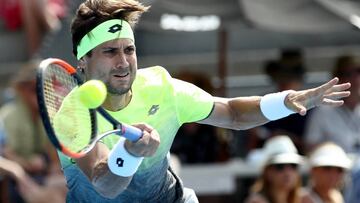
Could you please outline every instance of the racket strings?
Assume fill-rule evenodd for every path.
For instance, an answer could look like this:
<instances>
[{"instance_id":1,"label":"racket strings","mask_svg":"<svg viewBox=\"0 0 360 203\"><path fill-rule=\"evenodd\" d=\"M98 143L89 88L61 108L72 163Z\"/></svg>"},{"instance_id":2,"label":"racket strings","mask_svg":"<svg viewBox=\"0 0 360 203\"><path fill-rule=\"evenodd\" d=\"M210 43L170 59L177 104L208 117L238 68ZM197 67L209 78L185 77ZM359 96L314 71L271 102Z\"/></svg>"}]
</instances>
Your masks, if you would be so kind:
<instances>
[{"instance_id":1,"label":"racket strings","mask_svg":"<svg viewBox=\"0 0 360 203\"><path fill-rule=\"evenodd\" d=\"M46 68L44 75L44 80L43 87L45 104L47 109L47 112L56 135L61 144L65 146L72 151L79 152L90 142L91 137L94 127L91 121L91 115L88 109L81 104L76 94L77 84L77 80L64 69L58 65L53 64Z\"/></svg>"}]
</instances>

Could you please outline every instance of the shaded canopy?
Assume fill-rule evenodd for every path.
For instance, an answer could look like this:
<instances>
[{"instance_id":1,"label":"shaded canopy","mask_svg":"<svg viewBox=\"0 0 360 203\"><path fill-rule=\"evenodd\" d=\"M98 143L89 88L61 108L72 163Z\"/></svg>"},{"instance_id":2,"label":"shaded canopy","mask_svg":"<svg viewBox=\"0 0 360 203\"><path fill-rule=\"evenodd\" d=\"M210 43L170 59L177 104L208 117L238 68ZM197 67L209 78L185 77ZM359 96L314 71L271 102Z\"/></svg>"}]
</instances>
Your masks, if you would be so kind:
<instances>
[{"instance_id":1,"label":"shaded canopy","mask_svg":"<svg viewBox=\"0 0 360 203\"><path fill-rule=\"evenodd\" d=\"M144 14L137 28L136 36L139 56L167 55L171 54L216 53L218 46L218 30L203 32L180 32L161 29L160 22L162 14L173 14L183 17L187 15L193 16L218 15L221 20L221 27L228 32L228 47L229 53L247 50L272 49L278 49L286 47L298 47L302 48L313 47L358 45L360 41L359 29L352 23L359 12L360 1L356 0L278 0L160 0L143 0L145 5L151 5L150 11Z\"/></svg>"},{"instance_id":2,"label":"shaded canopy","mask_svg":"<svg viewBox=\"0 0 360 203\"><path fill-rule=\"evenodd\" d=\"M197 0L143 0L144 4L149 4L152 6L151 11L145 14L142 20L141 28L150 29L159 29L160 16L165 13L176 14L180 16L192 15L197 16L212 15L216 15L220 17L224 27L234 25L238 27L244 26L248 26L266 30L282 32L305 33L337 32L347 30L351 30L355 27L352 23L354 15L360 14L360 4L358 0L297 0L295 1L283 0Z\"/></svg>"},{"instance_id":3,"label":"shaded canopy","mask_svg":"<svg viewBox=\"0 0 360 203\"><path fill-rule=\"evenodd\" d=\"M206 60L210 64L216 63L216 55L211 55L218 52L218 31L196 32L180 32L160 29L160 19L163 14L175 14L180 16L191 15L195 16L212 15L218 15L221 19L221 26L228 32L228 48L230 56L230 61L239 57L231 57L231 53L236 53L243 50L276 49L287 47L314 47L348 45L354 46L360 44L360 36L358 30L349 20L350 15L359 13L359 1L339 0L297 0L293 1L285 0L140 0L146 5L151 5L150 11L143 15L136 30L137 51L140 58L139 62L145 65L160 63L155 56L171 55L175 57L161 57L161 64L176 66L180 66L186 63L196 64ZM41 57L57 57L65 59L75 65L75 60L71 54L71 43L68 27L73 15L70 15L68 20L64 21L63 29L48 40L41 52ZM83 0L76 0L74 4L79 4ZM192 54L202 54L195 57ZM74 6L73 14L77 6Z\"/></svg>"}]
</instances>

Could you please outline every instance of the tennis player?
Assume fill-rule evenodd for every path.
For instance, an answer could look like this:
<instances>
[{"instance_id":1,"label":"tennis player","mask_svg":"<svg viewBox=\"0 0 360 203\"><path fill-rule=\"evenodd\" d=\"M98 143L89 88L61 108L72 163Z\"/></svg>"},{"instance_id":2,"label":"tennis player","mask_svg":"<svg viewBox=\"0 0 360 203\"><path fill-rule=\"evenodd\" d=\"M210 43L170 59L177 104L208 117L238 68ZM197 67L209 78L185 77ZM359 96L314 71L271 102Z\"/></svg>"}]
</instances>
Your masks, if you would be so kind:
<instances>
[{"instance_id":1,"label":"tennis player","mask_svg":"<svg viewBox=\"0 0 360 203\"><path fill-rule=\"evenodd\" d=\"M198 202L193 190L184 188L180 180L169 167L168 154L175 135L179 127L184 123L195 122L233 129L246 129L296 113L304 115L308 109L321 105L339 106L343 104L341 98L346 97L351 93L345 90L351 87L349 83L337 84L338 79L334 78L325 84L316 88L302 91L288 91L260 96L229 98L220 98L212 96L194 85L172 78L164 68L156 66L138 70L136 51L133 28L142 13L149 9L135 0L87 0L80 5L71 27L74 54L77 58L79 71L83 72L86 80L93 79L100 79L105 83L108 89L108 95L103 105L110 113L115 118L138 127L143 131L143 137L135 143L122 139L115 135L106 137L90 152L84 157L72 162L70 158L60 155L69 190L67 198L67 202L152 202ZM111 126L107 126L100 123L99 130L104 131L111 130Z\"/></svg>"}]
</instances>

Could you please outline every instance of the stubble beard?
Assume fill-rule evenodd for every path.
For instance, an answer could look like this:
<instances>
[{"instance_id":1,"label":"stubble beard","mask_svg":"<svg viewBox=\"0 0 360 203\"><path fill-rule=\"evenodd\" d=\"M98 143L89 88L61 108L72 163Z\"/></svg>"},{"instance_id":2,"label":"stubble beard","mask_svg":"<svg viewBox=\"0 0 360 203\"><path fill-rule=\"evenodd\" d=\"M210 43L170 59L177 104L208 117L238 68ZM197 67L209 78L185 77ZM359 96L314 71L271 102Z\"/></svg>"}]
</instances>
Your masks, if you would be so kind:
<instances>
[{"instance_id":1,"label":"stubble beard","mask_svg":"<svg viewBox=\"0 0 360 203\"><path fill-rule=\"evenodd\" d=\"M129 84L125 87L115 87L111 84L109 83L111 82L107 82L106 85L108 93L114 95L119 95L117 96L125 94L131 89L131 84Z\"/></svg>"}]
</instances>

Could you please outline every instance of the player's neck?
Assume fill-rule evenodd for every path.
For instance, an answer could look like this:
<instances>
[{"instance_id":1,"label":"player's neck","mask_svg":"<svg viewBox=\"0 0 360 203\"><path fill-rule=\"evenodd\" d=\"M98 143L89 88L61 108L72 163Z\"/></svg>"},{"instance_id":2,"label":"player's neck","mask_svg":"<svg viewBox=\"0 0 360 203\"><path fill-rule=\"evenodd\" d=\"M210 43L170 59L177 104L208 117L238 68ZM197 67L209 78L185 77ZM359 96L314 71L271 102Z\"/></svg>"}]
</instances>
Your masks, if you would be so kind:
<instances>
[{"instance_id":1,"label":"player's neck","mask_svg":"<svg viewBox=\"0 0 360 203\"><path fill-rule=\"evenodd\" d=\"M108 96L104 102L103 105L104 108L111 111L118 111L124 108L130 103L132 96L132 92L131 90L126 93L122 95L108 95Z\"/></svg>"}]
</instances>

